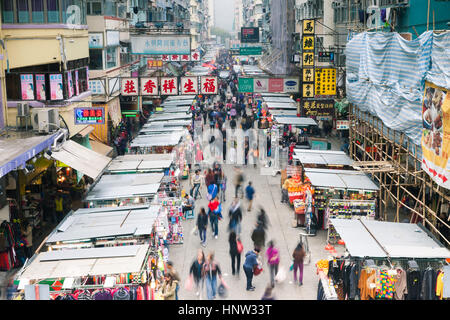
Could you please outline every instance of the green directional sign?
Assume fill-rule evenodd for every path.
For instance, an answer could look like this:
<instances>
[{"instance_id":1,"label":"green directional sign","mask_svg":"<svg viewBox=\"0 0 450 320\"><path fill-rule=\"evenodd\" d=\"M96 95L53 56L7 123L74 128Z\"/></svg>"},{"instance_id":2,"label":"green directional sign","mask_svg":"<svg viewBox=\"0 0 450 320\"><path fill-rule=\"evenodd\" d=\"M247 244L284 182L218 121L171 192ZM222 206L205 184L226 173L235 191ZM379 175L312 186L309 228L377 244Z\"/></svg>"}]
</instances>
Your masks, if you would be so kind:
<instances>
[{"instance_id":1,"label":"green directional sign","mask_svg":"<svg viewBox=\"0 0 450 320\"><path fill-rule=\"evenodd\" d=\"M262 55L262 47L241 47L240 50L240 55Z\"/></svg>"},{"instance_id":2,"label":"green directional sign","mask_svg":"<svg viewBox=\"0 0 450 320\"><path fill-rule=\"evenodd\" d=\"M254 79L252 78L239 78L238 81L238 91L244 93L253 93L254 91Z\"/></svg>"}]
</instances>

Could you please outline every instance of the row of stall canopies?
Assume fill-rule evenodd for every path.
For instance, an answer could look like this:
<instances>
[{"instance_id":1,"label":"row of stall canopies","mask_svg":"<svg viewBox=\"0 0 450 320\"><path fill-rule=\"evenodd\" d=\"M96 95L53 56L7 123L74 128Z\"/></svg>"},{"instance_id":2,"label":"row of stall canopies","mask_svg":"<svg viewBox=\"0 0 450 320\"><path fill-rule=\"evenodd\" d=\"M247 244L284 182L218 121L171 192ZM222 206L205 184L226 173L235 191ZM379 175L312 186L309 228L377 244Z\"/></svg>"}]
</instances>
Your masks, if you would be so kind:
<instances>
[{"instance_id":1,"label":"row of stall canopies","mask_svg":"<svg viewBox=\"0 0 450 320\"><path fill-rule=\"evenodd\" d=\"M85 208L70 212L58 225L17 275L16 282L18 286L17 299L36 299L36 292L39 292L39 299L72 300L78 297L85 299L116 299L116 294L128 300L142 300L161 299L159 287L168 257L168 244L183 244L182 212L181 208L182 202L178 179L180 170L172 149L183 139L183 132L190 123L189 117L180 117L180 113L186 115L195 96L177 96L168 98L162 105L162 110L152 114L136 138L131 141L128 154L111 159L104 159L90 155L88 151L74 153L75 147L70 141L51 153L53 157L89 175L95 180L83 201ZM185 112L165 112L166 109L179 108ZM85 156L73 156L81 154Z\"/></svg>"}]
</instances>

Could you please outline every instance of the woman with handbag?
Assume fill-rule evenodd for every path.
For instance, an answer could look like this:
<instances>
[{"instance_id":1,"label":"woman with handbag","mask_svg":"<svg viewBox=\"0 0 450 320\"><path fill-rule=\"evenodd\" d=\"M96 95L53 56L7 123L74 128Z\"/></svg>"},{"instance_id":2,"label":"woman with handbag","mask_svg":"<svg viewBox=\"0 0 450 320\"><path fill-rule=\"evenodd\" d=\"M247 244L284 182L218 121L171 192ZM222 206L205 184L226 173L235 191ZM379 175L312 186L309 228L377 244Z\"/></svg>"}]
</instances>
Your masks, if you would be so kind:
<instances>
[{"instance_id":1,"label":"woman with handbag","mask_svg":"<svg viewBox=\"0 0 450 320\"><path fill-rule=\"evenodd\" d=\"M231 231L229 237L229 244L230 248L229 251L231 259L232 271L232 275L239 275L240 267L241 256L242 248L243 250L242 244L234 231Z\"/></svg>"},{"instance_id":2,"label":"woman with handbag","mask_svg":"<svg viewBox=\"0 0 450 320\"><path fill-rule=\"evenodd\" d=\"M254 274L256 275L260 273L261 271L260 265L258 261L258 257L260 250L259 248L256 248L252 251L248 251L245 256L245 261L243 265L243 267L247 280L247 285L246 290L249 291L254 291L256 288L252 285L252 281Z\"/></svg>"}]
</instances>

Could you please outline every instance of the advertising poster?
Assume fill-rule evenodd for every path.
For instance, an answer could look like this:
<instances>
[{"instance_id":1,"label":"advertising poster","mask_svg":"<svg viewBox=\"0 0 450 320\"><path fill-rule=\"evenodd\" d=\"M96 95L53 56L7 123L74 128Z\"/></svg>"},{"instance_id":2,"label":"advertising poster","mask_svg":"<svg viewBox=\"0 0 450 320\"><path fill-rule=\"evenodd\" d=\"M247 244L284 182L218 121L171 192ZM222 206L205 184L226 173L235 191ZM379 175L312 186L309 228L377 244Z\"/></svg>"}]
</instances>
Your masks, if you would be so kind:
<instances>
[{"instance_id":1,"label":"advertising poster","mask_svg":"<svg viewBox=\"0 0 450 320\"><path fill-rule=\"evenodd\" d=\"M268 79L254 79L254 92L263 93L268 92Z\"/></svg>"},{"instance_id":2,"label":"advertising poster","mask_svg":"<svg viewBox=\"0 0 450 320\"><path fill-rule=\"evenodd\" d=\"M68 96L70 99L73 95L74 91L73 85L72 74L71 72L67 72L67 84L68 88L67 88Z\"/></svg>"},{"instance_id":3,"label":"advertising poster","mask_svg":"<svg viewBox=\"0 0 450 320\"><path fill-rule=\"evenodd\" d=\"M62 100L63 98L63 83L62 74L50 74L50 88L51 100Z\"/></svg>"},{"instance_id":4,"label":"advertising poster","mask_svg":"<svg viewBox=\"0 0 450 320\"><path fill-rule=\"evenodd\" d=\"M21 92L22 100L34 100L34 92L33 75L31 74L22 74L20 75L21 81Z\"/></svg>"},{"instance_id":5,"label":"advertising poster","mask_svg":"<svg viewBox=\"0 0 450 320\"><path fill-rule=\"evenodd\" d=\"M36 83L36 92L37 100L43 101L46 100L46 96L45 79L45 75L43 74L37 74L35 75Z\"/></svg>"},{"instance_id":6,"label":"advertising poster","mask_svg":"<svg viewBox=\"0 0 450 320\"><path fill-rule=\"evenodd\" d=\"M76 108L74 109L75 119L75 124L78 125L93 125L104 124L105 122L105 111L103 107L90 107L88 108Z\"/></svg>"},{"instance_id":7,"label":"advertising poster","mask_svg":"<svg viewBox=\"0 0 450 320\"><path fill-rule=\"evenodd\" d=\"M276 79L269 79L268 90L270 92L283 92L284 86L284 79L278 79L274 78Z\"/></svg>"},{"instance_id":8,"label":"advertising poster","mask_svg":"<svg viewBox=\"0 0 450 320\"><path fill-rule=\"evenodd\" d=\"M298 93L299 91L299 79L297 78L285 78L284 81L284 85L283 92L290 93Z\"/></svg>"},{"instance_id":9,"label":"advertising poster","mask_svg":"<svg viewBox=\"0 0 450 320\"><path fill-rule=\"evenodd\" d=\"M450 165L448 160L450 149L450 93L445 89L436 86L426 81L422 110L423 129L422 138L422 169L427 172L434 181L439 185L450 190Z\"/></svg>"}]
</instances>

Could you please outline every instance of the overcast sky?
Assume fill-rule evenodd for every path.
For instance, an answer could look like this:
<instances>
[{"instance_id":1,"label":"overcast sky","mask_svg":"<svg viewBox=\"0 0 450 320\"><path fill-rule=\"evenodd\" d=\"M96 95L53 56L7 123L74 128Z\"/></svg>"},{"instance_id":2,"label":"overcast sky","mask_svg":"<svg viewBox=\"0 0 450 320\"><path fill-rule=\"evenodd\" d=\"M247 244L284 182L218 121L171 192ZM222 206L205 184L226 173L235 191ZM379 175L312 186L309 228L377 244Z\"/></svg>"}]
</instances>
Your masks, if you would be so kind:
<instances>
[{"instance_id":1,"label":"overcast sky","mask_svg":"<svg viewBox=\"0 0 450 320\"><path fill-rule=\"evenodd\" d=\"M234 0L215 0L215 26L226 30L230 32L232 31L234 15Z\"/></svg>"}]
</instances>

